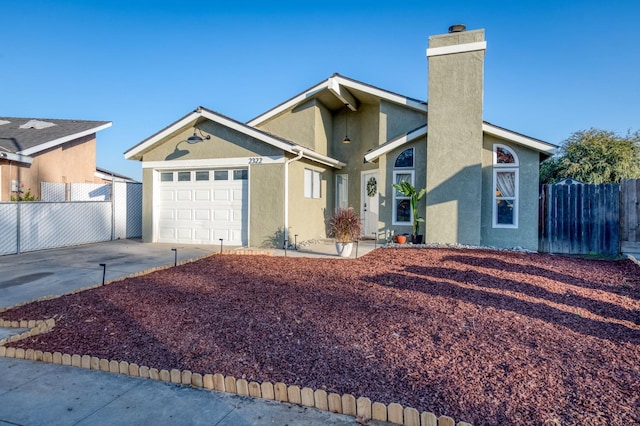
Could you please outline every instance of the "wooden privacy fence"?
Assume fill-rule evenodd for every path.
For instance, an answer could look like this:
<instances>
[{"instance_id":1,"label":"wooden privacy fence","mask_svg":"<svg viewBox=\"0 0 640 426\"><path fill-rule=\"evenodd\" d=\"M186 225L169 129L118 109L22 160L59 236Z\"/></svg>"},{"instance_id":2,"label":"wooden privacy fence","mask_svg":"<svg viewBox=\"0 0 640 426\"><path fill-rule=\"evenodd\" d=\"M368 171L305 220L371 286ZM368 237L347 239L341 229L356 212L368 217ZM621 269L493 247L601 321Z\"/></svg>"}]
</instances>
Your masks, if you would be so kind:
<instances>
[{"instance_id":1,"label":"wooden privacy fence","mask_svg":"<svg viewBox=\"0 0 640 426\"><path fill-rule=\"evenodd\" d=\"M614 255L621 253L640 253L640 179L625 179L619 184L585 184L581 183L542 185L539 206L539 251L552 253Z\"/></svg>"},{"instance_id":2,"label":"wooden privacy fence","mask_svg":"<svg viewBox=\"0 0 640 426\"><path fill-rule=\"evenodd\" d=\"M542 185L539 208L539 251L544 252L570 254L618 254L620 250L619 218L620 214L620 184L588 184L574 183L572 184L562 184Z\"/></svg>"},{"instance_id":3,"label":"wooden privacy fence","mask_svg":"<svg viewBox=\"0 0 640 426\"><path fill-rule=\"evenodd\" d=\"M621 244L621 249L623 253L633 252L634 253L640 253L640 179L628 179L622 181L620 188L621 201L620 222Z\"/></svg>"}]
</instances>

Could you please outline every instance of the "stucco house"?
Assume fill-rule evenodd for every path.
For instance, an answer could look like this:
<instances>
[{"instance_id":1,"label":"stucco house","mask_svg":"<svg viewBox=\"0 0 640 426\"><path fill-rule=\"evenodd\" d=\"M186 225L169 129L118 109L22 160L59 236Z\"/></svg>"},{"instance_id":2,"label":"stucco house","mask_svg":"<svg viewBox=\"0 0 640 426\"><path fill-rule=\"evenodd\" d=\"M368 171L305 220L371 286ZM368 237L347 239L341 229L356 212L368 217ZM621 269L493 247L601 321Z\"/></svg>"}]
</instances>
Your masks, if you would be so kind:
<instances>
[{"instance_id":1,"label":"stucco house","mask_svg":"<svg viewBox=\"0 0 640 426\"><path fill-rule=\"evenodd\" d=\"M17 196L28 191L39 199L41 182L61 183L98 183L103 181L96 173L96 133L111 126L110 121L98 121L0 117L0 202L9 201L12 196Z\"/></svg>"},{"instance_id":2,"label":"stucco house","mask_svg":"<svg viewBox=\"0 0 640 426\"><path fill-rule=\"evenodd\" d=\"M422 229L428 242L537 249L538 205L538 173L540 161L553 154L557 146L483 121L483 64L486 45L483 30L467 31L461 26L453 26L447 34L430 37L427 51L429 103L414 99L336 74L244 124L201 106L125 152L125 158L141 161L143 172L143 237L144 241L217 244L221 238L225 244L259 246L283 244L283 239L309 240L326 237L326 221L338 207L352 207L361 213L364 225L363 236L384 240L392 234L411 233L412 215L406 198L392 187L392 183L406 180L427 191L419 211L427 219Z\"/></svg>"}]
</instances>

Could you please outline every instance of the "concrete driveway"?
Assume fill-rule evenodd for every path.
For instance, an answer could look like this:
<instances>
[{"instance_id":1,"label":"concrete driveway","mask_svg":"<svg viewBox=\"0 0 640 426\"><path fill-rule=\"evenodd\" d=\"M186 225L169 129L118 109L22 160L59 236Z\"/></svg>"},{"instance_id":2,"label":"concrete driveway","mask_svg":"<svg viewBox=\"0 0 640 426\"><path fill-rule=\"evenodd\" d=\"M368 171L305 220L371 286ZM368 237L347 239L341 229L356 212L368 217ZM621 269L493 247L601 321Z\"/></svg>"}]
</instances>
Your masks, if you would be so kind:
<instances>
[{"instance_id":1,"label":"concrete driveway","mask_svg":"<svg viewBox=\"0 0 640 426\"><path fill-rule=\"evenodd\" d=\"M145 243L135 239L127 239L104 242L74 247L48 250L12 255L0 256L0 309L32 301L43 297L66 294L78 289L94 286L102 283L103 269L99 264L106 264L106 282L165 265L173 265L176 254L178 262L209 255L220 250L220 246L200 246L175 244Z\"/></svg>"}]
</instances>

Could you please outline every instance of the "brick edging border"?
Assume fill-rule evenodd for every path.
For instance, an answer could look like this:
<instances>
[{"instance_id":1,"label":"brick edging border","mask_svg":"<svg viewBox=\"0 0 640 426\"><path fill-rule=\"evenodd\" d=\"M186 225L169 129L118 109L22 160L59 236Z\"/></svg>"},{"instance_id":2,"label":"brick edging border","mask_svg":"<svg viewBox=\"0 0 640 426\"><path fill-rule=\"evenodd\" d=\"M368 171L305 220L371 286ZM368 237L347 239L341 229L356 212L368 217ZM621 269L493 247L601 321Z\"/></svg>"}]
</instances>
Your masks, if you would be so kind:
<instances>
[{"instance_id":1,"label":"brick edging border","mask_svg":"<svg viewBox=\"0 0 640 426\"><path fill-rule=\"evenodd\" d=\"M123 361L102 359L87 355L54 353L38 350L9 347L3 345L47 332L55 327L55 319L20 321L9 321L0 319L0 327L13 328L29 328L29 330L0 340L0 356L8 358L23 359L96 370L166 382L251 397L290 403L354 417L384 421L407 426L472 426L465 422L455 422L453 418L443 415L438 418L431 412L421 412L411 407L404 407L397 403L386 404L378 402L371 402L370 398L362 397L356 398L350 394L328 393L324 390L293 385L289 386L281 382L273 383L266 381L261 383L224 375L219 373L211 374L192 373L191 371L174 369L169 370L143 366Z\"/></svg>"}]
</instances>

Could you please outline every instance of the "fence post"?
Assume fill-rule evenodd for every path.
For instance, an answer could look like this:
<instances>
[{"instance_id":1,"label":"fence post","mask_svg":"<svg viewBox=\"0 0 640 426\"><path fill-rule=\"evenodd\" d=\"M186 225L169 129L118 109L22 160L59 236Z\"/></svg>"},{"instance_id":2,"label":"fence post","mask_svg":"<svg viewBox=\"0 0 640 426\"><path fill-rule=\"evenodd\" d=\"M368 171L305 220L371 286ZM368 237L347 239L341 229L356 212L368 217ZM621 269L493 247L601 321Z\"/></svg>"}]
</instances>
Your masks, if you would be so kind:
<instances>
[{"instance_id":1,"label":"fence post","mask_svg":"<svg viewBox=\"0 0 640 426\"><path fill-rule=\"evenodd\" d=\"M17 241L16 242L16 248L17 254L21 254L21 245L20 247L21 233L21 204L20 202L16 202L17 214L17 228L16 237Z\"/></svg>"}]
</instances>

